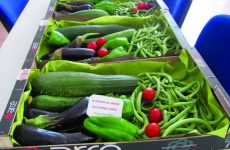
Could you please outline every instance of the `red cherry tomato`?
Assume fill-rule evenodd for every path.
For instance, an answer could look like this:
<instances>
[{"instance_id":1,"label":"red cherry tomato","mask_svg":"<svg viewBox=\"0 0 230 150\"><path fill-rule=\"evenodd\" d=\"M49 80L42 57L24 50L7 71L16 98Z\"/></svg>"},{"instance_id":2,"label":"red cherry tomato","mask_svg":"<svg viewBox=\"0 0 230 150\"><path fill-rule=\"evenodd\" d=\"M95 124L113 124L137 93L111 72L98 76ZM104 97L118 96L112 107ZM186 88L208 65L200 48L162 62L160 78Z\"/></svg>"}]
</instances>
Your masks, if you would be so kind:
<instances>
[{"instance_id":1,"label":"red cherry tomato","mask_svg":"<svg viewBox=\"0 0 230 150\"><path fill-rule=\"evenodd\" d=\"M103 57L107 55L108 53L109 55L109 51L107 49L103 48L102 48L98 50L97 53L99 57Z\"/></svg>"},{"instance_id":2,"label":"red cherry tomato","mask_svg":"<svg viewBox=\"0 0 230 150\"><path fill-rule=\"evenodd\" d=\"M92 41L87 44L87 48L95 50L97 50L97 45L95 41Z\"/></svg>"},{"instance_id":3,"label":"red cherry tomato","mask_svg":"<svg viewBox=\"0 0 230 150\"><path fill-rule=\"evenodd\" d=\"M150 137L156 137L160 135L160 126L156 123L151 123L147 125L145 129L145 133L148 137L152 138Z\"/></svg>"},{"instance_id":4,"label":"red cherry tomato","mask_svg":"<svg viewBox=\"0 0 230 150\"><path fill-rule=\"evenodd\" d=\"M132 10L133 13L137 13L138 9L137 7L133 7Z\"/></svg>"},{"instance_id":5,"label":"red cherry tomato","mask_svg":"<svg viewBox=\"0 0 230 150\"><path fill-rule=\"evenodd\" d=\"M143 9L148 10L152 7L148 4L150 3L144 3L143 8Z\"/></svg>"},{"instance_id":6,"label":"red cherry tomato","mask_svg":"<svg viewBox=\"0 0 230 150\"><path fill-rule=\"evenodd\" d=\"M96 43L98 47L99 48L103 46L106 42L106 39L103 37L101 37L97 39Z\"/></svg>"},{"instance_id":7,"label":"red cherry tomato","mask_svg":"<svg viewBox=\"0 0 230 150\"><path fill-rule=\"evenodd\" d=\"M159 123L161 120L162 122L162 114L161 110L160 110L157 108L152 108L154 109L150 109L149 112L149 118L150 122Z\"/></svg>"},{"instance_id":8,"label":"red cherry tomato","mask_svg":"<svg viewBox=\"0 0 230 150\"><path fill-rule=\"evenodd\" d=\"M155 90L152 88L145 88L142 93L142 97L144 100L151 101L153 100L156 94Z\"/></svg>"},{"instance_id":9,"label":"red cherry tomato","mask_svg":"<svg viewBox=\"0 0 230 150\"><path fill-rule=\"evenodd\" d=\"M139 10L145 9L144 8L144 2L140 1L139 1L137 5Z\"/></svg>"}]
</instances>

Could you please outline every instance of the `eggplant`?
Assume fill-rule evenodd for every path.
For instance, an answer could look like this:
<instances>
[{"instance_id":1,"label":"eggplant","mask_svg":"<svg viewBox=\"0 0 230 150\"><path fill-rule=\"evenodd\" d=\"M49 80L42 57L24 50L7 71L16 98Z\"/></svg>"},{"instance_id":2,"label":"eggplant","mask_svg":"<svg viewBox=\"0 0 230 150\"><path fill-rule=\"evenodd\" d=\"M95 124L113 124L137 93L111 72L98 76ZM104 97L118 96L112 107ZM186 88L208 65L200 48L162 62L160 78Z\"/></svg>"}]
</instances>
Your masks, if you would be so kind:
<instances>
[{"instance_id":1,"label":"eggplant","mask_svg":"<svg viewBox=\"0 0 230 150\"><path fill-rule=\"evenodd\" d=\"M51 129L57 131L69 128L71 124L80 125L81 125L83 121L87 116L87 113L86 115L88 105L89 97L85 97L81 99L80 99L74 106L61 113L52 115L41 115L35 118L25 120L25 123L31 125L41 128Z\"/></svg>"},{"instance_id":2,"label":"eggplant","mask_svg":"<svg viewBox=\"0 0 230 150\"><path fill-rule=\"evenodd\" d=\"M32 118L34 118L40 115L53 115L58 113L56 113L47 111L39 109L31 108L25 113L25 117L29 119Z\"/></svg>"},{"instance_id":3,"label":"eggplant","mask_svg":"<svg viewBox=\"0 0 230 150\"><path fill-rule=\"evenodd\" d=\"M91 134L85 131L73 133L61 133L47 130L38 128L33 126L23 124L18 126L17 126L14 132L13 136L16 141L22 146L30 146L45 145L64 144L73 144L85 142L90 142L95 141L96 138Z\"/></svg>"},{"instance_id":4,"label":"eggplant","mask_svg":"<svg viewBox=\"0 0 230 150\"><path fill-rule=\"evenodd\" d=\"M57 11L61 11L65 10L63 11L74 12L84 10L92 9L92 5L88 4L81 5L79 6L69 5L61 3L60 2L57 8Z\"/></svg>"},{"instance_id":5,"label":"eggplant","mask_svg":"<svg viewBox=\"0 0 230 150\"><path fill-rule=\"evenodd\" d=\"M71 2L67 2L64 4L70 5L79 6L88 4L92 6L93 6L93 3L89 2L82 2L84 1L80 2L73 2L69 1Z\"/></svg>"},{"instance_id":6,"label":"eggplant","mask_svg":"<svg viewBox=\"0 0 230 150\"><path fill-rule=\"evenodd\" d=\"M93 57L94 55L95 57L96 52L95 50L86 48L61 48L63 49L59 49L55 51L52 55L51 60L70 60L74 61L81 60Z\"/></svg>"},{"instance_id":7,"label":"eggplant","mask_svg":"<svg viewBox=\"0 0 230 150\"><path fill-rule=\"evenodd\" d=\"M88 105L89 97L85 97L83 98L72 107L61 113L55 116L54 120L59 120L59 125L60 123L64 125L66 124L67 125L73 123L80 122L86 118L87 117L87 113L86 115Z\"/></svg>"},{"instance_id":8,"label":"eggplant","mask_svg":"<svg viewBox=\"0 0 230 150\"><path fill-rule=\"evenodd\" d=\"M63 14L67 15L65 14L70 14L70 12L64 10L60 10L62 11L59 11L59 13ZM58 12L54 12L54 16L55 14L56 13Z\"/></svg>"}]
</instances>

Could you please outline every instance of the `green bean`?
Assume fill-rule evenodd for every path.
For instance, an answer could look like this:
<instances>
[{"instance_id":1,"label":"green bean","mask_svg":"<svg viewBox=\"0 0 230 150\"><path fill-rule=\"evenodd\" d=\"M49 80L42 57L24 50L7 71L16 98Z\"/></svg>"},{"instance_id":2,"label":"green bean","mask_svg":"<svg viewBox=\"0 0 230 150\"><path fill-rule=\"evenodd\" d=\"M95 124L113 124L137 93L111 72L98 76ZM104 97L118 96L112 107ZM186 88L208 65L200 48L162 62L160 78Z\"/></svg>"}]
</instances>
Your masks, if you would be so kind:
<instances>
[{"instance_id":1,"label":"green bean","mask_svg":"<svg viewBox=\"0 0 230 150\"><path fill-rule=\"evenodd\" d=\"M128 51L128 54L130 54L133 48L133 41L131 41Z\"/></svg>"},{"instance_id":2,"label":"green bean","mask_svg":"<svg viewBox=\"0 0 230 150\"><path fill-rule=\"evenodd\" d=\"M140 53L142 57L147 58L147 55L144 53L143 48L141 48Z\"/></svg>"},{"instance_id":3,"label":"green bean","mask_svg":"<svg viewBox=\"0 0 230 150\"><path fill-rule=\"evenodd\" d=\"M171 105L170 106L171 107L175 108L173 107L179 107L193 104L196 102L194 101L190 101L188 102L178 102L174 103ZM163 109L167 109L165 108L169 107L168 105L164 105L163 108Z\"/></svg>"},{"instance_id":4,"label":"green bean","mask_svg":"<svg viewBox=\"0 0 230 150\"><path fill-rule=\"evenodd\" d=\"M167 110L164 110L163 113L163 124L167 123L169 119L169 117L167 113Z\"/></svg>"},{"instance_id":5,"label":"green bean","mask_svg":"<svg viewBox=\"0 0 230 150\"><path fill-rule=\"evenodd\" d=\"M190 82L192 83L188 84L182 88L179 89L179 92L183 93L184 92L191 88L193 85L197 83L197 81L193 81L195 82Z\"/></svg>"},{"instance_id":6,"label":"green bean","mask_svg":"<svg viewBox=\"0 0 230 150\"><path fill-rule=\"evenodd\" d=\"M144 102L142 102L142 107L141 107L143 111L149 111L150 109L154 108L156 105L155 103L149 103L150 102L144 101ZM150 105L149 107L145 106L147 104ZM151 104L151 105L150 104Z\"/></svg>"},{"instance_id":7,"label":"green bean","mask_svg":"<svg viewBox=\"0 0 230 150\"><path fill-rule=\"evenodd\" d=\"M181 93L180 93L178 89L174 89L174 90L178 97L182 98L182 99L187 101L191 101L193 99L191 97L185 96Z\"/></svg>"},{"instance_id":8,"label":"green bean","mask_svg":"<svg viewBox=\"0 0 230 150\"><path fill-rule=\"evenodd\" d=\"M212 120L213 116L212 117L212 112L210 111L208 105L207 107L208 103L205 104L204 101L204 99L201 99L200 101L203 106L203 107L205 110L207 119L210 120Z\"/></svg>"},{"instance_id":9,"label":"green bean","mask_svg":"<svg viewBox=\"0 0 230 150\"><path fill-rule=\"evenodd\" d=\"M149 123L149 121L146 115L142 112L137 112L140 113L141 117L142 116L144 124L143 124L142 128L138 131L138 135L142 135L144 132L146 127Z\"/></svg>"},{"instance_id":10,"label":"green bean","mask_svg":"<svg viewBox=\"0 0 230 150\"><path fill-rule=\"evenodd\" d=\"M135 96L138 89L137 87L132 94L130 100L131 98L132 106L133 104L134 115L138 121L143 122L143 119L137 112L134 105L135 103Z\"/></svg>"},{"instance_id":11,"label":"green bean","mask_svg":"<svg viewBox=\"0 0 230 150\"><path fill-rule=\"evenodd\" d=\"M177 128L185 124L192 123L196 123L200 124L205 125L206 128L210 131L214 130L213 129L212 126L203 120L202 119L194 118L187 118L189 119L180 120L173 124L165 130L165 131L162 136L163 137L164 137L170 134L170 132L171 132Z\"/></svg>"},{"instance_id":12,"label":"green bean","mask_svg":"<svg viewBox=\"0 0 230 150\"><path fill-rule=\"evenodd\" d=\"M173 99L174 99L175 102L178 102L178 99L173 89L170 89L168 90L170 94L171 94Z\"/></svg>"},{"instance_id":13,"label":"green bean","mask_svg":"<svg viewBox=\"0 0 230 150\"><path fill-rule=\"evenodd\" d=\"M149 56L150 57L154 57L154 55L146 50L145 48L141 49L145 52L145 54Z\"/></svg>"},{"instance_id":14,"label":"green bean","mask_svg":"<svg viewBox=\"0 0 230 150\"><path fill-rule=\"evenodd\" d=\"M167 128L178 120L186 114L192 109L193 106L194 108L194 105L192 104L190 105L180 113L176 116L170 120L170 121L163 125L162 129L166 129Z\"/></svg>"},{"instance_id":15,"label":"green bean","mask_svg":"<svg viewBox=\"0 0 230 150\"><path fill-rule=\"evenodd\" d=\"M138 94L138 95L135 102L137 103L135 103L136 109L139 113L140 111L141 113L141 104L142 96L142 92L140 92L136 94Z\"/></svg>"},{"instance_id":16,"label":"green bean","mask_svg":"<svg viewBox=\"0 0 230 150\"><path fill-rule=\"evenodd\" d=\"M192 128L177 128L173 131L180 132L190 132L195 129Z\"/></svg>"}]
</instances>

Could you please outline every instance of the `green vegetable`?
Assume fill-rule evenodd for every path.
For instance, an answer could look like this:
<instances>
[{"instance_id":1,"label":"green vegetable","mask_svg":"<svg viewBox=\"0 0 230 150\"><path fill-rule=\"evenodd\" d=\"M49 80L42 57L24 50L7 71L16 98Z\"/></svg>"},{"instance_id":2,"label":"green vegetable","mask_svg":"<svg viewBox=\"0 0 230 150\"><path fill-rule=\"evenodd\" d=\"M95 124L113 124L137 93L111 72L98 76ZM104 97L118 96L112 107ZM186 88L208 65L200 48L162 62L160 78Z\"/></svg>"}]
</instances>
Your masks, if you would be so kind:
<instances>
[{"instance_id":1,"label":"green vegetable","mask_svg":"<svg viewBox=\"0 0 230 150\"><path fill-rule=\"evenodd\" d=\"M104 38L108 41L109 41L116 38L125 37L130 41L133 35L136 30L134 29L128 29L126 30L125 30L109 34L104 36ZM86 38L85 43L87 43L91 41L95 41L98 39L96 38L89 38L91 39L87 39Z\"/></svg>"},{"instance_id":2,"label":"green vegetable","mask_svg":"<svg viewBox=\"0 0 230 150\"><path fill-rule=\"evenodd\" d=\"M129 47L129 42L127 38L125 37L119 37L121 38L116 38L108 41L101 47L104 48L111 50L121 46L125 49L128 49Z\"/></svg>"},{"instance_id":3,"label":"green vegetable","mask_svg":"<svg viewBox=\"0 0 230 150\"><path fill-rule=\"evenodd\" d=\"M122 116L123 118L128 119L132 116L133 116L134 113L132 103L129 98L128 99L126 95L120 95L111 93L107 93L109 94L106 94L106 96L113 97L120 99L123 101L123 105Z\"/></svg>"},{"instance_id":4,"label":"green vegetable","mask_svg":"<svg viewBox=\"0 0 230 150\"><path fill-rule=\"evenodd\" d=\"M107 12L111 15L114 15L115 10L116 8L115 9L115 4L113 2L107 1L102 1L98 3L93 6L94 9L98 9L103 10Z\"/></svg>"},{"instance_id":5,"label":"green vegetable","mask_svg":"<svg viewBox=\"0 0 230 150\"><path fill-rule=\"evenodd\" d=\"M50 111L56 112L60 112L69 108L75 104L76 102L80 100L80 97L62 97L56 96L44 95L41 95L34 97L31 103L31 107L34 108Z\"/></svg>"},{"instance_id":6,"label":"green vegetable","mask_svg":"<svg viewBox=\"0 0 230 150\"><path fill-rule=\"evenodd\" d=\"M133 90L137 85L138 79L135 77L123 75L100 75L88 73L78 72L48 72L50 73L46 73L38 75L32 82L32 86L33 92L37 93L38 94L43 94L57 96L70 96L68 97L74 96L79 97L77 96L82 96L94 94L103 94L112 92L121 94L124 93L128 93L133 91Z\"/></svg>"},{"instance_id":7,"label":"green vegetable","mask_svg":"<svg viewBox=\"0 0 230 150\"><path fill-rule=\"evenodd\" d=\"M122 117L125 118L125 119L130 117L133 116L134 113L132 103L125 95L121 95L119 98L124 102L122 113Z\"/></svg>"},{"instance_id":8,"label":"green vegetable","mask_svg":"<svg viewBox=\"0 0 230 150\"><path fill-rule=\"evenodd\" d=\"M124 119L116 117L102 117L94 116L84 120L84 127L91 132L106 140L115 141L130 141L135 140L135 136L136 136L138 131L138 127L130 122Z\"/></svg>"},{"instance_id":9,"label":"green vegetable","mask_svg":"<svg viewBox=\"0 0 230 150\"><path fill-rule=\"evenodd\" d=\"M63 34L59 32L54 30L55 31L52 31L47 43L51 45L53 45L60 46L65 45L70 43L70 40L66 38Z\"/></svg>"},{"instance_id":10,"label":"green vegetable","mask_svg":"<svg viewBox=\"0 0 230 150\"><path fill-rule=\"evenodd\" d=\"M121 47L118 47L112 50L111 51L108 55L104 56L103 59L114 58L116 57L128 55L128 54L124 49L124 48L120 46Z\"/></svg>"},{"instance_id":11,"label":"green vegetable","mask_svg":"<svg viewBox=\"0 0 230 150\"><path fill-rule=\"evenodd\" d=\"M167 21L163 18L157 17L153 22L152 24L148 23L142 28L133 34L128 52L132 56L148 58L151 57L156 57L164 55L169 52L173 52L174 54L178 53L181 49L181 47L179 43L171 29Z\"/></svg>"},{"instance_id":12,"label":"green vegetable","mask_svg":"<svg viewBox=\"0 0 230 150\"><path fill-rule=\"evenodd\" d=\"M83 10L68 14L62 15L61 15L57 13L56 12L55 19L58 20L65 20L80 21L86 21L100 17L105 16L109 16L109 15L106 11L97 9L91 9L87 10Z\"/></svg>"},{"instance_id":13,"label":"green vegetable","mask_svg":"<svg viewBox=\"0 0 230 150\"><path fill-rule=\"evenodd\" d=\"M110 24L106 25L81 25L71 26L63 27L55 30L62 34L70 40L72 41L73 40L78 36L85 35L83 34L90 33L99 33L98 35L92 36L91 37L91 38L95 37L99 37L112 33L124 30L131 29L131 27L125 26L123 25Z\"/></svg>"}]
</instances>

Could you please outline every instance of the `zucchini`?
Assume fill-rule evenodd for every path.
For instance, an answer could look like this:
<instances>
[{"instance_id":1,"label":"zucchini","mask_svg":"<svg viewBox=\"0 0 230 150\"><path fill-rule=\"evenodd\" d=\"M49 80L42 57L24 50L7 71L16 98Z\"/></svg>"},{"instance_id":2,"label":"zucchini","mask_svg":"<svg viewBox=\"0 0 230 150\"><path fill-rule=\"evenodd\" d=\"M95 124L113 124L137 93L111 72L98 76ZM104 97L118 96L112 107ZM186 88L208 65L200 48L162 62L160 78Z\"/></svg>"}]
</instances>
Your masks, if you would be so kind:
<instances>
[{"instance_id":1,"label":"zucchini","mask_svg":"<svg viewBox=\"0 0 230 150\"><path fill-rule=\"evenodd\" d=\"M48 72L50 73L46 73L38 75L31 83L34 94L41 94L57 96L64 96L68 97L74 96L78 97L79 96L86 96L94 94L104 94L112 92L118 94L129 93L133 91L137 85L138 81L138 78L130 76L124 75L99 75L90 73L76 72Z\"/></svg>"},{"instance_id":2,"label":"zucchini","mask_svg":"<svg viewBox=\"0 0 230 150\"><path fill-rule=\"evenodd\" d=\"M78 11L73 13L65 14L67 15L62 15L58 13L54 13L54 18L57 20L64 20L79 21L86 21L100 17L105 16L109 16L109 15L106 11L97 9L89 9L91 10L86 10Z\"/></svg>"},{"instance_id":3,"label":"zucchini","mask_svg":"<svg viewBox=\"0 0 230 150\"><path fill-rule=\"evenodd\" d=\"M46 95L40 95L35 97L34 97L31 103L31 107L33 108L40 109L48 111L57 112L61 112L71 107L77 102L80 100L80 97L62 97Z\"/></svg>"},{"instance_id":4,"label":"zucchini","mask_svg":"<svg viewBox=\"0 0 230 150\"><path fill-rule=\"evenodd\" d=\"M57 29L55 30L61 33L70 40L74 40L77 36L81 36L87 33L100 33L98 34L90 37L90 38L103 36L109 34L120 31L126 30L131 28L131 27L123 25L110 24L108 25L84 25L70 26Z\"/></svg>"}]
</instances>

